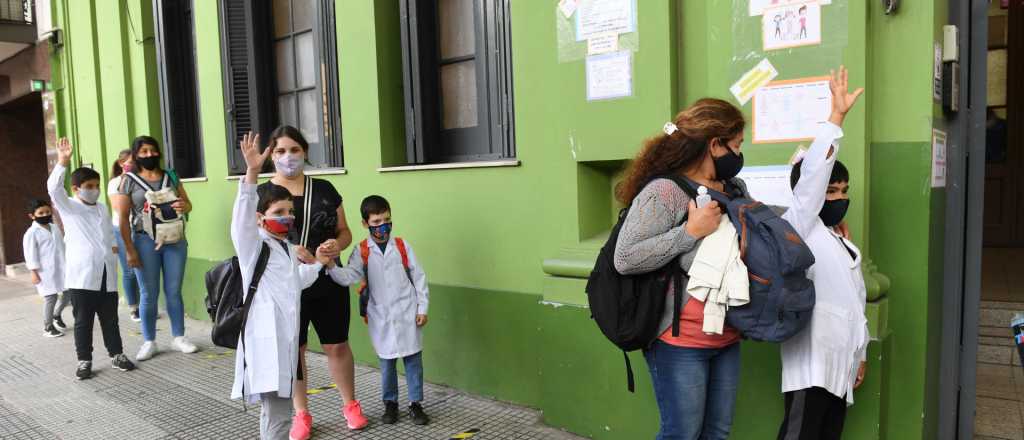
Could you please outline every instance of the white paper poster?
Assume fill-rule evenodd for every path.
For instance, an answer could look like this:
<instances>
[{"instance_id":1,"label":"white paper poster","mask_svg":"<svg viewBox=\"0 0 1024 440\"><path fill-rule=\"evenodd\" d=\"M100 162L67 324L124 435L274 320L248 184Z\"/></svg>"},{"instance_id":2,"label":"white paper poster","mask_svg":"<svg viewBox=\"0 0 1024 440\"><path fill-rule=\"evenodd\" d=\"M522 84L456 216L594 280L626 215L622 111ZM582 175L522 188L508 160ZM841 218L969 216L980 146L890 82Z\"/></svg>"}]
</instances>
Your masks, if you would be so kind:
<instances>
[{"instance_id":1,"label":"white paper poster","mask_svg":"<svg viewBox=\"0 0 1024 440\"><path fill-rule=\"evenodd\" d=\"M741 178L746 184L752 198L765 204L774 206L789 207L792 203L792 190L790 186L790 180L791 166L785 165L777 166L762 166L744 167L737 177Z\"/></svg>"},{"instance_id":2,"label":"white paper poster","mask_svg":"<svg viewBox=\"0 0 1024 440\"><path fill-rule=\"evenodd\" d=\"M632 96L632 59L630 51L621 51L601 55L589 56L586 60L587 101L612 99Z\"/></svg>"},{"instance_id":3,"label":"white paper poster","mask_svg":"<svg viewBox=\"0 0 1024 440\"><path fill-rule=\"evenodd\" d=\"M934 188L942 188L946 187L947 151L947 136L944 131L933 129L932 150L932 171L931 186Z\"/></svg>"},{"instance_id":4,"label":"white paper poster","mask_svg":"<svg viewBox=\"0 0 1024 440\"><path fill-rule=\"evenodd\" d=\"M577 41L584 41L603 34L620 34L634 32L636 28L636 0L580 0L576 13Z\"/></svg>"},{"instance_id":5,"label":"white paper poster","mask_svg":"<svg viewBox=\"0 0 1024 440\"><path fill-rule=\"evenodd\" d=\"M821 6L816 2L788 5L775 8L765 9L762 19L763 35L763 50L767 51L820 44L822 40L821 13Z\"/></svg>"},{"instance_id":6,"label":"white paper poster","mask_svg":"<svg viewBox=\"0 0 1024 440\"><path fill-rule=\"evenodd\" d=\"M610 52L614 52L619 50L618 42L619 34L612 33L610 34L606 34L594 36L587 40L588 46L588 55L596 55Z\"/></svg>"},{"instance_id":7,"label":"white paper poster","mask_svg":"<svg viewBox=\"0 0 1024 440\"><path fill-rule=\"evenodd\" d=\"M573 14L578 6L579 0L560 0L558 7L563 14L566 18L570 18Z\"/></svg>"},{"instance_id":8,"label":"white paper poster","mask_svg":"<svg viewBox=\"0 0 1024 440\"><path fill-rule=\"evenodd\" d=\"M773 82L759 89L755 94L753 100L753 143L780 143L812 140L820 126L826 122L831 110L831 95L828 76Z\"/></svg>"},{"instance_id":9,"label":"white paper poster","mask_svg":"<svg viewBox=\"0 0 1024 440\"><path fill-rule=\"evenodd\" d=\"M773 66L768 59L763 59L759 64L745 74L735 83L730 87L730 91L740 104L741 106L746 104L756 92L759 89L772 80L778 75L778 71Z\"/></svg>"},{"instance_id":10,"label":"white paper poster","mask_svg":"<svg viewBox=\"0 0 1024 440\"><path fill-rule=\"evenodd\" d=\"M765 9L775 7L808 2L809 0L749 0L749 16L758 16L762 15ZM826 5L831 4L831 0L820 0L818 3L822 5Z\"/></svg>"},{"instance_id":11,"label":"white paper poster","mask_svg":"<svg viewBox=\"0 0 1024 440\"><path fill-rule=\"evenodd\" d=\"M942 44L936 42L934 45L933 70L933 98L936 100L942 100L942 78L943 74L942 51L943 51Z\"/></svg>"}]
</instances>

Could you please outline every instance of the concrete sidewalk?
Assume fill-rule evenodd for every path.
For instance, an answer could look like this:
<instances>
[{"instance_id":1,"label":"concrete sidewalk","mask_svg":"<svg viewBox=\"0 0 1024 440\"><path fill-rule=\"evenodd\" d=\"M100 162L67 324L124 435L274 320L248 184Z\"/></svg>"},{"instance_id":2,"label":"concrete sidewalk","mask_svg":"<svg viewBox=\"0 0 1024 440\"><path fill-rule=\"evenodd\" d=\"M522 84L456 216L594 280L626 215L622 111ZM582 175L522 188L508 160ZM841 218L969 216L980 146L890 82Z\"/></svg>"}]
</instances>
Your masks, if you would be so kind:
<instances>
[{"instance_id":1,"label":"concrete sidewalk","mask_svg":"<svg viewBox=\"0 0 1024 440\"><path fill-rule=\"evenodd\" d=\"M244 409L241 403L229 400L234 363L233 352L210 344L208 323L188 320L187 333L192 341L203 348L200 353L189 355L166 350L129 373L110 369L97 323L94 340L94 379L76 382L73 334L54 339L42 337L41 299L25 279L0 278L0 439L257 439L259 407ZM447 387L426 384L424 405L433 422L426 427L412 426L405 414L397 425L382 425L378 420L383 411L378 370L356 366L356 390L371 424L365 431L353 432L346 429L340 412L341 402L328 377L325 357L313 353L308 357L311 387L310 406L315 419L312 439L448 439L473 429L477 433L457 438L488 439L548 439L565 440L581 438L541 425L539 412L469 395ZM132 360L142 341L138 324L131 321L122 307L120 325L126 353ZM164 351L170 346L169 323L165 317L158 321L158 343ZM73 325L70 307L63 313L66 324ZM402 402L406 401L404 382L400 377Z\"/></svg>"}]
</instances>

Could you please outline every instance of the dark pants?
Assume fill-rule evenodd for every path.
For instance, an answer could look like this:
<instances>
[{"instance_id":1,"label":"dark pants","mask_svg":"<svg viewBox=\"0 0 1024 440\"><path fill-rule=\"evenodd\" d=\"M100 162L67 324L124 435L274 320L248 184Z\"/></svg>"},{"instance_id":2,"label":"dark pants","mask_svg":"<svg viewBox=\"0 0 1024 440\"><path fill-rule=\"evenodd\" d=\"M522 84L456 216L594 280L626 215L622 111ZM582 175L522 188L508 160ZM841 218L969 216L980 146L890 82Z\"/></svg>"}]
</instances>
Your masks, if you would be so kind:
<instances>
[{"instance_id":1,"label":"dark pants","mask_svg":"<svg viewBox=\"0 0 1024 440\"><path fill-rule=\"evenodd\" d=\"M844 424L847 406L845 399L836 396L822 388L816 387L785 393L785 417L778 435L778 440L837 440L841 438Z\"/></svg>"},{"instance_id":2,"label":"dark pants","mask_svg":"<svg viewBox=\"0 0 1024 440\"><path fill-rule=\"evenodd\" d=\"M111 358L124 352L119 330L117 309L118 305L118 297L116 292L107 292L106 287L106 273L104 273L99 291L72 289L67 291L70 296L75 319L74 334L77 355L79 361L92 361L94 317L98 317L103 335L104 344Z\"/></svg>"}]
</instances>

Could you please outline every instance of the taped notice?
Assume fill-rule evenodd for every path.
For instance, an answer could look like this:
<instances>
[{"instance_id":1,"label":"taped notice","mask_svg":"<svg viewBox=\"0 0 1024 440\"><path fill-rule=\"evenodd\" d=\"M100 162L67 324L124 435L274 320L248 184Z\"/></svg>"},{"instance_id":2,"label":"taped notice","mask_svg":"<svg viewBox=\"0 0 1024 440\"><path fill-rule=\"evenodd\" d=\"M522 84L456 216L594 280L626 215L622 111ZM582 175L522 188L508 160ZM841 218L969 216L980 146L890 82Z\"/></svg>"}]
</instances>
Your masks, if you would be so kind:
<instances>
[{"instance_id":1,"label":"taped notice","mask_svg":"<svg viewBox=\"0 0 1024 440\"><path fill-rule=\"evenodd\" d=\"M818 2L810 2L801 4L785 5L780 7L765 9L762 20L763 51L782 49L821 44L822 40L821 8Z\"/></svg>"},{"instance_id":2,"label":"taped notice","mask_svg":"<svg viewBox=\"0 0 1024 440\"><path fill-rule=\"evenodd\" d=\"M813 140L820 126L826 122L831 111L832 99L828 76L772 82L757 90L753 99L753 144L771 143L781 143Z\"/></svg>"},{"instance_id":3,"label":"taped notice","mask_svg":"<svg viewBox=\"0 0 1024 440\"><path fill-rule=\"evenodd\" d=\"M756 91L772 80L778 75L778 71L773 66L768 59L763 59L759 64L745 74L734 84L730 87L730 91L740 104L741 106L746 104L754 95Z\"/></svg>"},{"instance_id":4,"label":"taped notice","mask_svg":"<svg viewBox=\"0 0 1024 440\"><path fill-rule=\"evenodd\" d=\"M558 5L559 9L566 18L570 18L573 14L577 8L579 0L561 0Z\"/></svg>"},{"instance_id":5,"label":"taped notice","mask_svg":"<svg viewBox=\"0 0 1024 440\"><path fill-rule=\"evenodd\" d=\"M764 13L765 9L769 8L802 3L806 3L810 0L749 0L749 16L759 16ZM831 4L831 0L821 0L817 2L821 5L826 5Z\"/></svg>"},{"instance_id":6,"label":"taped notice","mask_svg":"<svg viewBox=\"0 0 1024 440\"><path fill-rule=\"evenodd\" d=\"M586 60L587 101L593 101L627 97L632 95L632 59L630 51L621 51L601 55L589 56Z\"/></svg>"},{"instance_id":7,"label":"taped notice","mask_svg":"<svg viewBox=\"0 0 1024 440\"><path fill-rule=\"evenodd\" d=\"M605 34L594 36L588 40L588 55L596 55L611 52L619 51L618 40L620 35L613 33L611 34Z\"/></svg>"},{"instance_id":8,"label":"taped notice","mask_svg":"<svg viewBox=\"0 0 1024 440\"><path fill-rule=\"evenodd\" d=\"M932 173L931 186L934 188L942 188L946 187L947 151L947 135L944 131L933 129L932 148Z\"/></svg>"},{"instance_id":9,"label":"taped notice","mask_svg":"<svg viewBox=\"0 0 1024 440\"><path fill-rule=\"evenodd\" d=\"M596 36L609 33L620 34L634 32L636 28L636 0L581 0L576 12L577 41L588 40Z\"/></svg>"},{"instance_id":10,"label":"taped notice","mask_svg":"<svg viewBox=\"0 0 1024 440\"><path fill-rule=\"evenodd\" d=\"M790 207L792 203L792 190L790 184L791 165L777 165L775 166L752 166L744 167L737 177L743 180L752 198L767 205L785 207Z\"/></svg>"}]
</instances>

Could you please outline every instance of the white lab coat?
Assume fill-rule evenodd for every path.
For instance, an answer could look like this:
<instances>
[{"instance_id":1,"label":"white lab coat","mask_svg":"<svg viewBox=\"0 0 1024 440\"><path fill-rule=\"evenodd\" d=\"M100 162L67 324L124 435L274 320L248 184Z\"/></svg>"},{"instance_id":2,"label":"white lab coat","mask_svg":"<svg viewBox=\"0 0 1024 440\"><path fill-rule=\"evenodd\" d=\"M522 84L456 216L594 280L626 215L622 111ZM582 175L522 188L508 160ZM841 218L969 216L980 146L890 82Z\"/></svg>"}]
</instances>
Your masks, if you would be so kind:
<instances>
[{"instance_id":1,"label":"white lab coat","mask_svg":"<svg viewBox=\"0 0 1024 440\"><path fill-rule=\"evenodd\" d=\"M64 292L64 273L65 261L63 236L58 225L50 223L47 228L34 221L23 236L23 251L27 269L37 271L41 282L35 286L39 295L44 297Z\"/></svg>"},{"instance_id":2,"label":"white lab coat","mask_svg":"<svg viewBox=\"0 0 1024 440\"><path fill-rule=\"evenodd\" d=\"M849 406L853 404L853 388L860 363L866 359L866 349L869 339L865 314L866 292L860 265L861 257L859 249L824 225L819 214L825 202L826 191L839 149L837 139L843 137L842 129L828 122L820 131L803 160L800 179L794 190L793 205L783 216L806 242L817 261L808 271L807 276L815 284L816 300L810 324L804 330L781 344L782 364L782 392L788 392L814 387L820 387L841 398L845 397ZM827 156L832 145L836 148L832 155Z\"/></svg>"},{"instance_id":3,"label":"white lab coat","mask_svg":"<svg viewBox=\"0 0 1024 440\"><path fill-rule=\"evenodd\" d=\"M270 254L267 265L251 304L244 334L244 346L240 340L236 354L235 373L231 399L245 398L248 403L258 402L261 393L276 392L280 398L290 398L298 364L298 343L300 300L301 291L314 283L322 266L318 263L310 265L300 264L290 244L272 237L259 227L256 220L258 199L256 185L241 182L234 208L231 229L231 236L239 261L243 290L247 293L263 243L268 243ZM288 246L287 252L281 243Z\"/></svg>"},{"instance_id":4,"label":"white lab coat","mask_svg":"<svg viewBox=\"0 0 1024 440\"><path fill-rule=\"evenodd\" d=\"M737 307L750 303L748 268L741 260L738 235L734 226L727 216L722 216L717 230L702 240L688 274L690 278L687 285L687 291L690 296L704 303L704 319L702 331L707 334L722 335L726 314L729 307Z\"/></svg>"},{"instance_id":5,"label":"white lab coat","mask_svg":"<svg viewBox=\"0 0 1024 440\"><path fill-rule=\"evenodd\" d=\"M88 205L76 198L69 198L64 186L65 167L57 163L47 180L47 189L54 206L60 215L65 231L65 271L64 284L66 289L75 289L99 291L104 271L106 275L105 286L107 292L117 292L117 257L113 251L115 244L109 213L106 206L99 202L94 205Z\"/></svg>"},{"instance_id":6,"label":"white lab coat","mask_svg":"<svg viewBox=\"0 0 1024 440\"><path fill-rule=\"evenodd\" d=\"M401 256L394 239L390 239L383 254L378 245L371 240L369 247L368 271L364 266L358 247L353 251L346 268L335 267L328 271L333 280L341 285L350 286L367 277L371 293L367 309L368 324L371 341L379 357L383 359L395 359L419 353L422 349L422 330L415 324L416 315L426 315L428 311L429 295L426 277L408 241L405 240L412 283L403 266Z\"/></svg>"}]
</instances>

